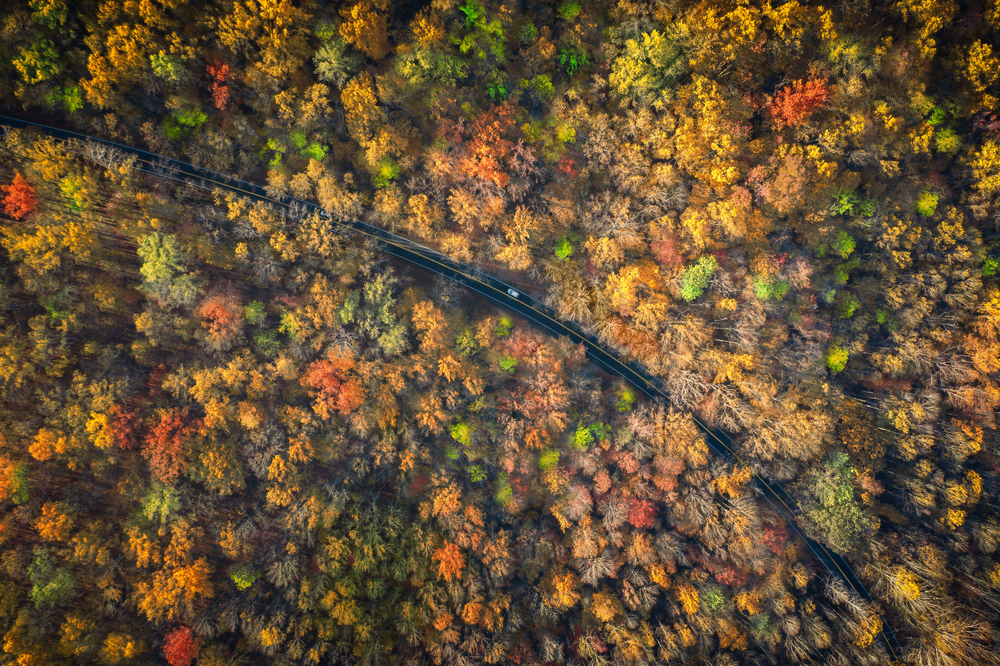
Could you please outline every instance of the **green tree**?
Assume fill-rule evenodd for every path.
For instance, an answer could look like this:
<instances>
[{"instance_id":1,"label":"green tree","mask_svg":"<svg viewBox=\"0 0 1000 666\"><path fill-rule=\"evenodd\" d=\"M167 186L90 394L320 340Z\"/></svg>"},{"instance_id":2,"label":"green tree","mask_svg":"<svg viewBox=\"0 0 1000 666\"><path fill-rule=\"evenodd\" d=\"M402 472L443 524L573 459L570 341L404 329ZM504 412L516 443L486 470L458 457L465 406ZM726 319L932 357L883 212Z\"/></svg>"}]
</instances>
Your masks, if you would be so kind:
<instances>
[{"instance_id":1,"label":"green tree","mask_svg":"<svg viewBox=\"0 0 1000 666\"><path fill-rule=\"evenodd\" d=\"M142 500L142 513L148 520L166 523L169 517L180 509L180 494L174 487L164 484L156 483Z\"/></svg>"},{"instance_id":2,"label":"green tree","mask_svg":"<svg viewBox=\"0 0 1000 666\"><path fill-rule=\"evenodd\" d=\"M587 451L595 442L592 427L580 425L574 433L571 440L571 446L578 451Z\"/></svg>"},{"instance_id":3,"label":"green tree","mask_svg":"<svg viewBox=\"0 0 1000 666\"><path fill-rule=\"evenodd\" d=\"M452 426L451 431L451 435L454 440L466 447L470 446L472 442L472 438L474 431L473 426L467 422L459 422Z\"/></svg>"},{"instance_id":4,"label":"green tree","mask_svg":"<svg viewBox=\"0 0 1000 666\"><path fill-rule=\"evenodd\" d=\"M32 18L35 22L52 30L59 30L66 22L68 15L68 8L65 2L61 0L29 0L29 6L32 11Z\"/></svg>"},{"instance_id":5,"label":"green tree","mask_svg":"<svg viewBox=\"0 0 1000 666\"><path fill-rule=\"evenodd\" d=\"M196 300L199 291L190 275L183 272L186 268L184 254L178 246L176 237L171 234L154 232L142 238L137 251L143 262L139 270L144 279L142 287L143 291L153 296L162 304L190 305Z\"/></svg>"},{"instance_id":6,"label":"green tree","mask_svg":"<svg viewBox=\"0 0 1000 666\"><path fill-rule=\"evenodd\" d=\"M701 256L694 265L690 266L681 277L682 288L681 295L686 301L693 301L700 297L708 286L718 266L717 261L714 256Z\"/></svg>"},{"instance_id":7,"label":"green tree","mask_svg":"<svg viewBox=\"0 0 1000 666\"><path fill-rule=\"evenodd\" d=\"M252 325L260 325L266 320L266 312L265 305L259 301L255 300L252 301L244 307L244 317L247 322Z\"/></svg>"},{"instance_id":8,"label":"green tree","mask_svg":"<svg viewBox=\"0 0 1000 666\"><path fill-rule=\"evenodd\" d=\"M559 462L560 458L560 452L553 450L543 451L539 459L538 466L541 471L546 472L555 469Z\"/></svg>"},{"instance_id":9,"label":"green tree","mask_svg":"<svg viewBox=\"0 0 1000 666\"><path fill-rule=\"evenodd\" d=\"M22 48L20 54L13 63L27 84L36 84L53 79L61 73L63 68L58 49L51 40L41 38Z\"/></svg>"},{"instance_id":10,"label":"green tree","mask_svg":"<svg viewBox=\"0 0 1000 666\"><path fill-rule=\"evenodd\" d=\"M825 543L833 550L842 554L850 552L869 529L871 524L856 500L853 479L855 472L849 463L848 455L839 451L830 454L823 462L813 466L801 479L797 487L804 499L799 504L803 511L804 525L813 537Z\"/></svg>"},{"instance_id":11,"label":"green tree","mask_svg":"<svg viewBox=\"0 0 1000 666\"><path fill-rule=\"evenodd\" d=\"M626 413L631 412L635 401L635 393L627 386L621 386L615 391L616 401L615 407L618 412Z\"/></svg>"},{"instance_id":12,"label":"green tree","mask_svg":"<svg viewBox=\"0 0 1000 666\"><path fill-rule=\"evenodd\" d=\"M320 46L313 57L317 75L319 79L333 84L342 88L362 67L362 59L350 51L350 47L344 39L334 38Z\"/></svg>"},{"instance_id":13,"label":"green tree","mask_svg":"<svg viewBox=\"0 0 1000 666\"><path fill-rule=\"evenodd\" d=\"M29 597L37 608L49 607L64 601L74 593L76 582L72 573L68 567L57 567L49 548L35 547L34 552L34 558L28 568L28 576L33 586L29 593Z\"/></svg>"},{"instance_id":14,"label":"green tree","mask_svg":"<svg viewBox=\"0 0 1000 666\"><path fill-rule=\"evenodd\" d=\"M838 373L844 370L848 357L848 352L846 349L836 346L831 346L827 354L827 365L831 372Z\"/></svg>"},{"instance_id":15,"label":"green tree","mask_svg":"<svg viewBox=\"0 0 1000 666\"><path fill-rule=\"evenodd\" d=\"M236 585L237 589L241 591L245 590L253 585L262 575L260 571L247 564L241 564L233 568L230 573L230 577Z\"/></svg>"},{"instance_id":16,"label":"green tree","mask_svg":"<svg viewBox=\"0 0 1000 666\"><path fill-rule=\"evenodd\" d=\"M581 13L582 9L580 3L575 0L562 0L557 6L556 12L559 17L565 20L571 20L577 17Z\"/></svg>"},{"instance_id":17,"label":"green tree","mask_svg":"<svg viewBox=\"0 0 1000 666\"><path fill-rule=\"evenodd\" d=\"M920 193L918 197L916 207L919 214L926 217L930 217L935 213L938 201L938 195L926 190Z\"/></svg>"},{"instance_id":18,"label":"green tree","mask_svg":"<svg viewBox=\"0 0 1000 666\"><path fill-rule=\"evenodd\" d=\"M556 257L567 262L573 254L574 248L568 237L562 236L557 242L554 248L554 253Z\"/></svg>"},{"instance_id":19,"label":"green tree","mask_svg":"<svg viewBox=\"0 0 1000 666\"><path fill-rule=\"evenodd\" d=\"M184 71L183 64L179 59L164 52L160 51L159 53L150 55L150 63L153 73L157 76L171 82L179 82Z\"/></svg>"},{"instance_id":20,"label":"green tree","mask_svg":"<svg viewBox=\"0 0 1000 666\"><path fill-rule=\"evenodd\" d=\"M281 342L278 337L278 332L274 330L263 330L254 334L253 339L256 349L264 356L270 358L275 356L281 350Z\"/></svg>"}]
</instances>

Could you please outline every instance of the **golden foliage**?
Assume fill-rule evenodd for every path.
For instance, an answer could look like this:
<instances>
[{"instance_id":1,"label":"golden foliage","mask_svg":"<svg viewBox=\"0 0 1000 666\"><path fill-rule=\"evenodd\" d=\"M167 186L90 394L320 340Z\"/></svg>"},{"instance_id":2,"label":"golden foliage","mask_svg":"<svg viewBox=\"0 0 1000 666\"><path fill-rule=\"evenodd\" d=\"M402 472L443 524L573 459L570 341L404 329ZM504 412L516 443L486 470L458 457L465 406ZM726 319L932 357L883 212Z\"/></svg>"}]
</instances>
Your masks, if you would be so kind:
<instances>
[{"instance_id":1,"label":"golden foliage","mask_svg":"<svg viewBox=\"0 0 1000 666\"><path fill-rule=\"evenodd\" d=\"M419 12L415 18L411 21L410 26L411 31L414 37L421 46L430 47L439 43L445 38L446 34L444 24L439 15L425 8Z\"/></svg>"},{"instance_id":2,"label":"golden foliage","mask_svg":"<svg viewBox=\"0 0 1000 666\"><path fill-rule=\"evenodd\" d=\"M552 608L564 611L573 607L580 598L580 582L577 576L571 572L566 572L562 574L554 574L545 589L543 596L544 602Z\"/></svg>"},{"instance_id":3,"label":"golden foliage","mask_svg":"<svg viewBox=\"0 0 1000 666\"><path fill-rule=\"evenodd\" d=\"M193 604L197 598L210 598L214 595L211 580L211 568L205 558L201 558L189 565L177 568L158 571L153 576L151 582L141 581L136 586L137 608L144 613L149 621L172 620L190 616L193 612Z\"/></svg>"},{"instance_id":4,"label":"golden foliage","mask_svg":"<svg viewBox=\"0 0 1000 666\"><path fill-rule=\"evenodd\" d=\"M144 642L126 633L112 632L107 635L101 649L102 661L111 666L128 662L134 659L146 651Z\"/></svg>"},{"instance_id":5,"label":"golden foliage","mask_svg":"<svg viewBox=\"0 0 1000 666\"><path fill-rule=\"evenodd\" d=\"M748 615L755 615L761 613L761 605L762 601L759 595L755 592L741 592L735 595L733 599L734 606L742 612Z\"/></svg>"},{"instance_id":6,"label":"golden foliage","mask_svg":"<svg viewBox=\"0 0 1000 666\"><path fill-rule=\"evenodd\" d=\"M87 651L88 647L85 639L95 631L96 623L93 617L87 617L83 613L76 611L67 615L61 627L59 648L61 653L68 656L80 655Z\"/></svg>"},{"instance_id":7,"label":"golden foliage","mask_svg":"<svg viewBox=\"0 0 1000 666\"><path fill-rule=\"evenodd\" d=\"M461 490L455 483L451 483L446 486L436 489L432 495L433 509L432 513L435 517L440 516L446 516L454 514L461 508Z\"/></svg>"},{"instance_id":8,"label":"golden foliage","mask_svg":"<svg viewBox=\"0 0 1000 666\"><path fill-rule=\"evenodd\" d=\"M699 611L699 595L697 589L689 584L681 584L675 588L674 594L676 599L686 614L693 615Z\"/></svg>"},{"instance_id":9,"label":"golden foliage","mask_svg":"<svg viewBox=\"0 0 1000 666\"><path fill-rule=\"evenodd\" d=\"M346 85L341 94L341 101L346 113L346 119L351 136L357 141L363 145L370 141L379 127L386 123L385 113L379 108L372 77L366 73L362 73Z\"/></svg>"},{"instance_id":10,"label":"golden foliage","mask_svg":"<svg viewBox=\"0 0 1000 666\"><path fill-rule=\"evenodd\" d=\"M146 534L140 531L138 527L134 527L129 530L128 535L129 538L128 547L130 554L135 558L137 567L142 568L154 565L159 564L161 557L158 544L150 539Z\"/></svg>"},{"instance_id":11,"label":"golden foliage","mask_svg":"<svg viewBox=\"0 0 1000 666\"><path fill-rule=\"evenodd\" d=\"M465 554L457 544L445 541L443 547L436 550L433 555L432 559L439 563L437 571L438 579L443 579L448 582L461 579L463 570L465 566Z\"/></svg>"},{"instance_id":12,"label":"golden foliage","mask_svg":"<svg viewBox=\"0 0 1000 666\"><path fill-rule=\"evenodd\" d=\"M429 301L421 301L414 306L412 321L417 332L421 351L425 353L431 353L441 348L444 344L447 323L442 312Z\"/></svg>"},{"instance_id":13,"label":"golden foliage","mask_svg":"<svg viewBox=\"0 0 1000 666\"><path fill-rule=\"evenodd\" d=\"M112 447L115 442L108 415L91 412L91 416L86 426L86 430L92 443L99 448L104 449L108 449Z\"/></svg>"},{"instance_id":14,"label":"golden foliage","mask_svg":"<svg viewBox=\"0 0 1000 666\"><path fill-rule=\"evenodd\" d=\"M600 621L606 624L612 622L619 614L622 610L621 605L616 595L610 592L604 591L593 593L591 598L591 602L588 610Z\"/></svg>"},{"instance_id":15,"label":"golden foliage","mask_svg":"<svg viewBox=\"0 0 1000 666\"><path fill-rule=\"evenodd\" d=\"M656 563L649 566L647 570L651 581L655 583L664 589L669 589L671 585L671 579L663 565L659 563Z\"/></svg>"},{"instance_id":16,"label":"golden foliage","mask_svg":"<svg viewBox=\"0 0 1000 666\"><path fill-rule=\"evenodd\" d=\"M29 447L29 452L35 460L44 461L50 460L53 456L62 454L74 447L75 440L69 439L61 432L48 428L41 428L36 435L32 443Z\"/></svg>"},{"instance_id":17,"label":"golden foliage","mask_svg":"<svg viewBox=\"0 0 1000 666\"><path fill-rule=\"evenodd\" d=\"M720 648L735 651L743 651L747 649L748 645L746 635L740 631L739 626L735 623L720 618L718 622L717 630Z\"/></svg>"},{"instance_id":18,"label":"golden foliage","mask_svg":"<svg viewBox=\"0 0 1000 666\"><path fill-rule=\"evenodd\" d=\"M735 498L744 495L746 485L753 477L753 468L740 466L735 469L732 474L715 478L712 482L714 488L718 493L726 495L731 498Z\"/></svg>"},{"instance_id":19,"label":"golden foliage","mask_svg":"<svg viewBox=\"0 0 1000 666\"><path fill-rule=\"evenodd\" d=\"M345 583L337 581L323 598L322 605L329 613L332 618L341 626L352 626L358 621L359 611L356 600Z\"/></svg>"},{"instance_id":20,"label":"golden foliage","mask_svg":"<svg viewBox=\"0 0 1000 666\"><path fill-rule=\"evenodd\" d=\"M59 503L47 502L42 506L42 515L37 519L35 526L41 539L49 541L63 541L67 540L73 527L73 518L64 512Z\"/></svg>"},{"instance_id":21,"label":"golden foliage","mask_svg":"<svg viewBox=\"0 0 1000 666\"><path fill-rule=\"evenodd\" d=\"M478 621L483 608L482 602L474 601L470 601L465 604L462 611L461 618L464 623L471 625L475 625Z\"/></svg>"},{"instance_id":22,"label":"golden foliage","mask_svg":"<svg viewBox=\"0 0 1000 666\"><path fill-rule=\"evenodd\" d=\"M974 186L985 195L992 195L1000 190L1000 145L997 141L990 139L985 142L979 150L972 154L970 164L975 181Z\"/></svg>"},{"instance_id":23,"label":"golden foliage","mask_svg":"<svg viewBox=\"0 0 1000 666\"><path fill-rule=\"evenodd\" d=\"M376 11L373 3L368 0L362 0L351 7L342 9L341 14L345 20L340 27L340 34L347 41L376 61L384 57L391 50L388 43L387 24L386 19Z\"/></svg>"},{"instance_id":24,"label":"golden foliage","mask_svg":"<svg viewBox=\"0 0 1000 666\"><path fill-rule=\"evenodd\" d=\"M859 625L854 638L854 644L861 648L867 648L872 644L882 629L882 621L880 615L870 606L864 618Z\"/></svg>"}]
</instances>

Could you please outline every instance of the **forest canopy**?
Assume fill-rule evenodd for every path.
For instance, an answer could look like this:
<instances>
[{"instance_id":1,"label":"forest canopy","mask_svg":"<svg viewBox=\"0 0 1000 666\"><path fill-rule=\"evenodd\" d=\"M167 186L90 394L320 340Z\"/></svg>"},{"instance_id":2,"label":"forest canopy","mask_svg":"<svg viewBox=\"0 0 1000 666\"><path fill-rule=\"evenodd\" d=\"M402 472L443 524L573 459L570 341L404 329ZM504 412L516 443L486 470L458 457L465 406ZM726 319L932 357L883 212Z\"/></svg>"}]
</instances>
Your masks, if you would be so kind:
<instances>
[{"instance_id":1,"label":"forest canopy","mask_svg":"<svg viewBox=\"0 0 1000 666\"><path fill-rule=\"evenodd\" d=\"M1000 525L997 521L1000 342L1000 8L995 1L787 2L367 0L329 5L308 0L16 1L0 17L0 95L4 113L67 128L266 186L269 195L319 203L325 214L256 202L95 141L58 141L37 130L3 130L0 153L0 664L318 664L855 664L976 665L1000 662ZM340 223L359 219L425 245L532 296L662 382L668 400L656 400L594 366L578 347L388 254ZM796 530L846 559L871 596L823 567ZM784 517L756 490L758 478L788 494ZM712 455L702 423L736 453L732 463Z\"/></svg>"}]
</instances>

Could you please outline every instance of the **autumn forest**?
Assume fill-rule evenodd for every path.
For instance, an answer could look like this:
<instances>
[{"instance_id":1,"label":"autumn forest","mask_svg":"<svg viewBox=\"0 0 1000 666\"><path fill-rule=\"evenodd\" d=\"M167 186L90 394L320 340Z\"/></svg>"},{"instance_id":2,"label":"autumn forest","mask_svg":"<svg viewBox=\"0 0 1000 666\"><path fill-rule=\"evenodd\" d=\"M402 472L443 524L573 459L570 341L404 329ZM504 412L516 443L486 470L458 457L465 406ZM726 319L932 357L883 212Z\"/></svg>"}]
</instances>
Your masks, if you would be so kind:
<instances>
[{"instance_id":1,"label":"autumn forest","mask_svg":"<svg viewBox=\"0 0 1000 666\"><path fill-rule=\"evenodd\" d=\"M999 0L410 0L11 0L0 15L0 113L146 151L218 173L215 185L101 141L56 138L42 128L0 126L0 665L553 665L775 664L961 666L1000 664L1000 30ZM439 275L397 258L344 223L356 219L400 235L541 301L611 352L663 381L656 397L589 360L585 350ZM258 184L276 201L317 202L323 211L244 196L231 178ZM833 571L812 544L843 557L845 571ZM761 481L783 490L787 503L761 493ZM734 455L716 456L713 437Z\"/></svg>"}]
</instances>

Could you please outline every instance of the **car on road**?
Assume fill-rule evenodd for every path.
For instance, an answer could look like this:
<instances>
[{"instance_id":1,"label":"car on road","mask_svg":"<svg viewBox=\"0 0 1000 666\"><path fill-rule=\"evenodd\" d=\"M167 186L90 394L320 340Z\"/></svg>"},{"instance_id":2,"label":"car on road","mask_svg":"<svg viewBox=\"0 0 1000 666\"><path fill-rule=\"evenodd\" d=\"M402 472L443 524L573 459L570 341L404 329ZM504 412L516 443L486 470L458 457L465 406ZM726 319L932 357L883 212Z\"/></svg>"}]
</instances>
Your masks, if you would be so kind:
<instances>
[{"instance_id":1,"label":"car on road","mask_svg":"<svg viewBox=\"0 0 1000 666\"><path fill-rule=\"evenodd\" d=\"M519 292L513 289L509 288L507 290L508 294L514 298L518 298L519 296Z\"/></svg>"}]
</instances>

